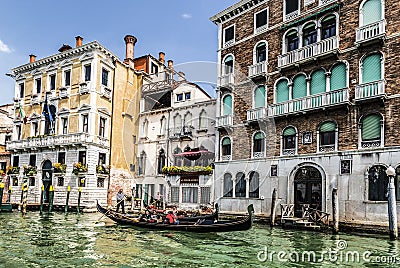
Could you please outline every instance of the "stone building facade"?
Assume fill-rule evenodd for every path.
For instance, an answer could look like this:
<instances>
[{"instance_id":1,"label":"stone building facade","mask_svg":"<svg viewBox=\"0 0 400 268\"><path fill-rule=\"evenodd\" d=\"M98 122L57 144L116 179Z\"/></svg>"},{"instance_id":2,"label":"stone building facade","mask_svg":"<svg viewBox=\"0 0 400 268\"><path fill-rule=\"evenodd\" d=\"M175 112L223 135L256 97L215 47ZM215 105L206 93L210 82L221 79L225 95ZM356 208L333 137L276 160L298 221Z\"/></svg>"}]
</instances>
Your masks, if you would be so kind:
<instances>
[{"instance_id":1,"label":"stone building facade","mask_svg":"<svg viewBox=\"0 0 400 268\"><path fill-rule=\"evenodd\" d=\"M313 207L331 213L331 193L333 188L338 188L341 222L383 222L387 220L387 200L386 195L388 179L385 171L390 164L398 171L395 178L396 194L400 202L400 151L400 141L396 138L400 103L397 89L398 79L399 22L397 14L400 6L397 1L372 0L354 1L314 0L286 0L278 1L256 0L244 0L210 18L218 27L219 44L218 59L220 64L217 97L217 137L215 173L215 195L223 210L245 210L247 203L254 203L257 211L269 214L273 188L277 189L281 204L295 204L295 213L300 213L303 205L309 204Z\"/></svg>"},{"instance_id":2,"label":"stone building facade","mask_svg":"<svg viewBox=\"0 0 400 268\"><path fill-rule=\"evenodd\" d=\"M5 151L6 147L6 141L11 140L13 125L12 115L13 113L13 104L6 104L0 106L0 164L0 182L3 182L6 190L3 196L3 202L6 202L8 197L7 193L8 185L7 181L6 176L7 167L10 165L11 155L10 153Z\"/></svg>"}]
</instances>

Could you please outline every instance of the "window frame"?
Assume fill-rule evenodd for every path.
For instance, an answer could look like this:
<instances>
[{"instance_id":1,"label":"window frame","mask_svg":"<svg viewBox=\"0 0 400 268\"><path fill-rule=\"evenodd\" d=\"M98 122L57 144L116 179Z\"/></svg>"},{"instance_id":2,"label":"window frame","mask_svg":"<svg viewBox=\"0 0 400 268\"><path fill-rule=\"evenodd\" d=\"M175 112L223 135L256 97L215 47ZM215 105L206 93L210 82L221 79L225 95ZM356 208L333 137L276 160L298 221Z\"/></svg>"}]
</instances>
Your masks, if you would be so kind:
<instances>
[{"instance_id":1,"label":"window frame","mask_svg":"<svg viewBox=\"0 0 400 268\"><path fill-rule=\"evenodd\" d=\"M296 12L296 10L291 12L292 13L287 13L287 1L289 0L284 0L283 3L283 21L288 21L293 19L297 17L301 14L300 9L301 9L301 5L300 0L297 0L297 14L291 18L287 18L287 15L291 14Z\"/></svg>"},{"instance_id":2,"label":"window frame","mask_svg":"<svg viewBox=\"0 0 400 268\"><path fill-rule=\"evenodd\" d=\"M377 148L382 148L384 147L385 137L385 121L384 116L380 113L367 113L369 114L365 114L360 117L358 127L358 131L359 149L370 148L370 147ZM373 140L367 139L369 140L363 140L362 137L362 132L363 124L365 119L370 116L373 116L376 115L380 117L380 139ZM379 142L379 146L362 147L364 142L368 143L369 141L370 143Z\"/></svg>"},{"instance_id":3,"label":"window frame","mask_svg":"<svg viewBox=\"0 0 400 268\"><path fill-rule=\"evenodd\" d=\"M83 133L89 133L89 114L87 113L83 113L85 114L81 114L81 122L82 126L81 128Z\"/></svg>"},{"instance_id":4,"label":"window frame","mask_svg":"<svg viewBox=\"0 0 400 268\"><path fill-rule=\"evenodd\" d=\"M255 153L258 153L263 155L264 158L266 154L266 136L264 132L265 131L259 130L257 131L255 131L252 136L252 153L251 151L252 158L261 158L255 156ZM262 139L258 139L256 140L255 138L258 133L262 133L260 134L264 137ZM258 150L259 148L259 151L256 151L256 149ZM259 141L260 143L259 145L258 143ZM258 148L256 148L256 144ZM257 145L256 143L257 142Z\"/></svg>"},{"instance_id":5,"label":"window frame","mask_svg":"<svg viewBox=\"0 0 400 268\"><path fill-rule=\"evenodd\" d=\"M297 155L298 153L298 137L299 133L297 128L295 126L291 125L287 126L282 130L280 142L280 146L281 156L285 156L289 154L284 154L285 149L286 150L290 150L294 149L294 155ZM292 128L295 130L295 134L293 135L289 135L285 136L284 133L287 130L285 129L290 129L288 128ZM289 142L289 141L285 139L289 138L289 137L294 139L294 146L292 147L287 147Z\"/></svg>"},{"instance_id":6,"label":"window frame","mask_svg":"<svg viewBox=\"0 0 400 268\"><path fill-rule=\"evenodd\" d=\"M223 28L223 47L226 47L234 44L235 43L236 33L236 25L234 24L230 24ZM226 31L233 27L233 38L229 40L226 40Z\"/></svg>"},{"instance_id":7,"label":"window frame","mask_svg":"<svg viewBox=\"0 0 400 268\"><path fill-rule=\"evenodd\" d=\"M71 87L72 77L72 70L71 68L67 68L63 70L63 86L66 87ZM69 73L69 79L67 79L67 73Z\"/></svg>"},{"instance_id":8,"label":"window frame","mask_svg":"<svg viewBox=\"0 0 400 268\"><path fill-rule=\"evenodd\" d=\"M221 155L221 161L224 156L227 157L229 156L231 159L232 155L232 138L229 136L223 136L221 139L220 145ZM229 139L230 144L229 145L229 150L227 150L228 146L227 148L228 145L224 145L223 142L225 139ZM226 152L228 153L225 153Z\"/></svg>"},{"instance_id":9,"label":"window frame","mask_svg":"<svg viewBox=\"0 0 400 268\"><path fill-rule=\"evenodd\" d=\"M69 118L66 116L62 116L64 117L60 117L60 133L61 135L65 135L68 134L69 126Z\"/></svg>"},{"instance_id":10,"label":"window frame","mask_svg":"<svg viewBox=\"0 0 400 268\"><path fill-rule=\"evenodd\" d=\"M99 119L99 129L98 133L99 137L106 138L108 136L107 133L107 118L102 116L100 116Z\"/></svg>"},{"instance_id":11,"label":"window frame","mask_svg":"<svg viewBox=\"0 0 400 268\"><path fill-rule=\"evenodd\" d=\"M101 75L101 85L105 87L109 87L110 71L111 70L109 70L103 66L102 68ZM106 73L106 77L104 76Z\"/></svg>"},{"instance_id":12,"label":"window frame","mask_svg":"<svg viewBox=\"0 0 400 268\"><path fill-rule=\"evenodd\" d=\"M264 9L259 11L256 13L254 13L254 34L258 34L263 32L266 31L269 27L269 7L268 7ZM263 12L266 12L266 23L264 25L257 27L257 15L258 15Z\"/></svg>"},{"instance_id":13,"label":"window frame","mask_svg":"<svg viewBox=\"0 0 400 268\"><path fill-rule=\"evenodd\" d=\"M326 151L321 151L321 148L331 146L333 145L334 147L334 151L338 151L339 134L338 129L338 124L336 121L332 120L327 120L320 123L317 130L317 152L324 152ZM322 131L321 133L321 127L326 123L328 123L331 122L334 124L335 124L335 130L331 131ZM333 135L333 143L329 144L323 144L323 139L322 135L325 133L326 133L330 135Z\"/></svg>"},{"instance_id":14,"label":"window frame","mask_svg":"<svg viewBox=\"0 0 400 268\"><path fill-rule=\"evenodd\" d=\"M55 91L57 86L57 74L55 71L48 74L48 91ZM52 79L54 78L54 85Z\"/></svg>"},{"instance_id":15,"label":"window frame","mask_svg":"<svg viewBox=\"0 0 400 268\"><path fill-rule=\"evenodd\" d=\"M39 95L42 91L42 77L40 76L36 76L38 77L34 77L34 84L36 93L33 94L36 95L34 94ZM39 83L37 82L40 81Z\"/></svg>"}]
</instances>

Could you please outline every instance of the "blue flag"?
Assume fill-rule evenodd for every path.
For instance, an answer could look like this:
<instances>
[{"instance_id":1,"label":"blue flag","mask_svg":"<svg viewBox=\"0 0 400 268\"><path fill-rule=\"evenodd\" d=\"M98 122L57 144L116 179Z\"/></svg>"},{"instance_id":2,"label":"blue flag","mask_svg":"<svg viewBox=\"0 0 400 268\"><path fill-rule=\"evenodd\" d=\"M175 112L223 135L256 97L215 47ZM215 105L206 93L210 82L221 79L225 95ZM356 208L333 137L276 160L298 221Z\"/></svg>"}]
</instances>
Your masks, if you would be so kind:
<instances>
[{"instance_id":1,"label":"blue flag","mask_svg":"<svg viewBox=\"0 0 400 268\"><path fill-rule=\"evenodd\" d=\"M55 121L54 120L54 119L50 111L47 99L47 95L46 94L45 102L44 104L42 113L45 117L47 119L51 122Z\"/></svg>"}]
</instances>

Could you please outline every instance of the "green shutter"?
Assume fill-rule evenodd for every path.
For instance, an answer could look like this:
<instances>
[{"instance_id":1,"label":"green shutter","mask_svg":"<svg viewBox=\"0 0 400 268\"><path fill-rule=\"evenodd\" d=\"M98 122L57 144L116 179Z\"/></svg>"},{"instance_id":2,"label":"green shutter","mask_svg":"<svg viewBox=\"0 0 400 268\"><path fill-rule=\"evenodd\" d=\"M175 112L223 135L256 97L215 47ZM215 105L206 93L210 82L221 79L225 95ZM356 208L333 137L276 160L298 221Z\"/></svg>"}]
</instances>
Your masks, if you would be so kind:
<instances>
[{"instance_id":1,"label":"green shutter","mask_svg":"<svg viewBox=\"0 0 400 268\"><path fill-rule=\"evenodd\" d=\"M380 139L381 135L381 116L376 114L367 116L363 119L362 126L362 139L363 141L368 140L375 140Z\"/></svg>"},{"instance_id":2,"label":"green shutter","mask_svg":"<svg viewBox=\"0 0 400 268\"><path fill-rule=\"evenodd\" d=\"M287 80L282 80L278 82L276 86L276 101L277 103L287 101L289 100L289 91L288 84Z\"/></svg>"},{"instance_id":3,"label":"green shutter","mask_svg":"<svg viewBox=\"0 0 400 268\"><path fill-rule=\"evenodd\" d=\"M319 70L315 72L314 72L311 77L311 95L325 92L326 90L326 81L325 74L324 70Z\"/></svg>"},{"instance_id":4,"label":"green shutter","mask_svg":"<svg viewBox=\"0 0 400 268\"><path fill-rule=\"evenodd\" d=\"M293 99L300 98L307 96L307 86L306 77L303 75L299 75L297 76L296 76L293 82Z\"/></svg>"},{"instance_id":5,"label":"green shutter","mask_svg":"<svg viewBox=\"0 0 400 268\"><path fill-rule=\"evenodd\" d=\"M323 123L320 127L320 132L330 132L335 131L336 127L336 124L333 122L327 122Z\"/></svg>"},{"instance_id":6,"label":"green shutter","mask_svg":"<svg viewBox=\"0 0 400 268\"><path fill-rule=\"evenodd\" d=\"M291 127L289 127L285 129L283 133L283 136L291 136L296 135L296 131L295 128Z\"/></svg>"},{"instance_id":7,"label":"green shutter","mask_svg":"<svg viewBox=\"0 0 400 268\"><path fill-rule=\"evenodd\" d=\"M223 115L231 115L232 113L232 96L230 95L228 95L223 98Z\"/></svg>"},{"instance_id":8,"label":"green shutter","mask_svg":"<svg viewBox=\"0 0 400 268\"><path fill-rule=\"evenodd\" d=\"M258 132L254 135L254 139L257 140L264 139L264 134L262 132Z\"/></svg>"},{"instance_id":9,"label":"green shutter","mask_svg":"<svg viewBox=\"0 0 400 268\"><path fill-rule=\"evenodd\" d=\"M259 86L255 91L255 108L264 107L265 107L265 87L263 86Z\"/></svg>"},{"instance_id":10,"label":"green shutter","mask_svg":"<svg viewBox=\"0 0 400 268\"><path fill-rule=\"evenodd\" d=\"M223 137L222 144L223 145L230 145L231 143L230 138L226 137L224 139Z\"/></svg>"},{"instance_id":11,"label":"green shutter","mask_svg":"<svg viewBox=\"0 0 400 268\"><path fill-rule=\"evenodd\" d=\"M363 26L366 25L379 21L382 19L382 11L381 0L369 0L364 3L362 10L363 22Z\"/></svg>"},{"instance_id":12,"label":"green shutter","mask_svg":"<svg viewBox=\"0 0 400 268\"><path fill-rule=\"evenodd\" d=\"M367 83L375 81L381 80L381 55L379 54L374 54L367 57L363 60L362 67L362 84Z\"/></svg>"},{"instance_id":13,"label":"green shutter","mask_svg":"<svg viewBox=\"0 0 400 268\"><path fill-rule=\"evenodd\" d=\"M347 69L345 64L343 63L341 63L334 66L331 71L330 87L330 91L333 91L339 89L346 88L347 86L347 74L346 76Z\"/></svg>"},{"instance_id":14,"label":"green shutter","mask_svg":"<svg viewBox=\"0 0 400 268\"><path fill-rule=\"evenodd\" d=\"M224 62L227 63L225 62L233 61L233 57L234 56L230 55L229 56L225 58Z\"/></svg>"}]
</instances>

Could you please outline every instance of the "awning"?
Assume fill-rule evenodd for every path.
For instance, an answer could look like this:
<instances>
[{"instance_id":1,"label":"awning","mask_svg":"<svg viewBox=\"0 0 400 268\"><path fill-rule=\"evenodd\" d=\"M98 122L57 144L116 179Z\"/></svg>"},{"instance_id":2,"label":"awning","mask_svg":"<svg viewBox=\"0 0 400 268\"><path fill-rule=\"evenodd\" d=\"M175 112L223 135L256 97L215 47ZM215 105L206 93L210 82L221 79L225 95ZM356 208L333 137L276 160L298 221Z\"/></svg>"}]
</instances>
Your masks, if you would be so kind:
<instances>
[{"instance_id":1,"label":"awning","mask_svg":"<svg viewBox=\"0 0 400 268\"><path fill-rule=\"evenodd\" d=\"M207 150L192 149L192 150L184 152L178 153L179 154L174 154L174 156L178 156L184 157L190 160L195 160L199 159L202 155L214 155L214 153Z\"/></svg>"}]
</instances>

